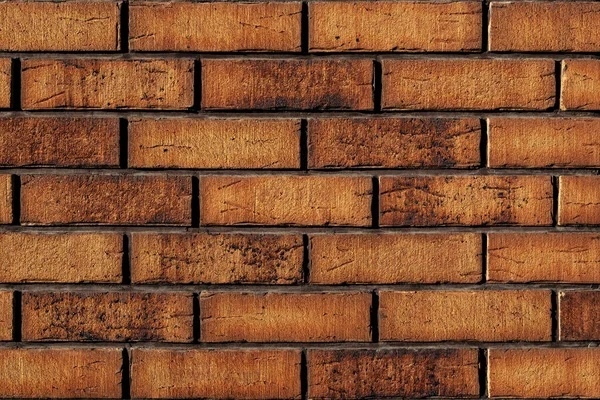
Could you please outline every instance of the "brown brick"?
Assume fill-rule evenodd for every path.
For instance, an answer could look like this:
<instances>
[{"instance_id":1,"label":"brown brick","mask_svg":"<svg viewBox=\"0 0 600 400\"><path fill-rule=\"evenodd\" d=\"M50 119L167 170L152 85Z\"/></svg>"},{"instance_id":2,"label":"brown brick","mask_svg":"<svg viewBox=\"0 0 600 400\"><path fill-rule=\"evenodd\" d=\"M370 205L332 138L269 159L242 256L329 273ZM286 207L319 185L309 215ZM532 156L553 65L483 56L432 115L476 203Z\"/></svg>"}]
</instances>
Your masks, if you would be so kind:
<instances>
[{"instance_id":1,"label":"brown brick","mask_svg":"<svg viewBox=\"0 0 600 400\"><path fill-rule=\"evenodd\" d=\"M132 234L132 262L131 271L133 283L174 283L237 284L241 283L260 284L294 284L302 281L303 243L301 235L220 234L136 234Z\"/></svg>"},{"instance_id":2,"label":"brown brick","mask_svg":"<svg viewBox=\"0 0 600 400\"><path fill-rule=\"evenodd\" d=\"M131 50L140 51L201 51L208 52L231 51L278 51L299 52L301 45L301 2L280 3L274 2L253 3L224 3L216 2L202 3L180 2L134 2L130 7L129 45Z\"/></svg>"},{"instance_id":3,"label":"brown brick","mask_svg":"<svg viewBox=\"0 0 600 400\"><path fill-rule=\"evenodd\" d=\"M160 60L70 59L57 60L40 59L30 59L22 61L22 105L24 109L147 109L185 109L193 106L193 61L184 59Z\"/></svg>"},{"instance_id":4,"label":"brown brick","mask_svg":"<svg viewBox=\"0 0 600 400\"><path fill-rule=\"evenodd\" d=\"M420 177L380 177L380 194L381 224L387 226L397 225L402 226L473 225L552 225L553 191L550 176L422 176Z\"/></svg>"},{"instance_id":5,"label":"brown brick","mask_svg":"<svg viewBox=\"0 0 600 400\"><path fill-rule=\"evenodd\" d=\"M532 282L600 283L600 235L589 233L572 233L521 233L492 234L488 235L487 276L487 280L493 282L517 282L521 283Z\"/></svg>"},{"instance_id":6,"label":"brown brick","mask_svg":"<svg viewBox=\"0 0 600 400\"><path fill-rule=\"evenodd\" d=\"M0 282L7 283L55 282L62 283L83 283L87 282L102 283L122 283L123 238L121 234L82 233L56 234L22 233L0 233Z\"/></svg>"},{"instance_id":7,"label":"brown brick","mask_svg":"<svg viewBox=\"0 0 600 400\"><path fill-rule=\"evenodd\" d=\"M0 224L9 224L13 221L12 208L12 179L11 175L0 175Z\"/></svg>"},{"instance_id":8,"label":"brown brick","mask_svg":"<svg viewBox=\"0 0 600 400\"><path fill-rule=\"evenodd\" d=\"M600 110L600 96L598 96L600 89L600 60L593 60L579 59L577 60L564 60L562 63L562 81L560 101L560 108L563 110Z\"/></svg>"},{"instance_id":9,"label":"brown brick","mask_svg":"<svg viewBox=\"0 0 600 400\"><path fill-rule=\"evenodd\" d=\"M458 291L428 291L396 292L384 291L379 294L380 302L379 314L380 322L380 340L385 341L431 342L440 341L478 341L482 342L521 341L551 341L551 292L542 290Z\"/></svg>"},{"instance_id":10,"label":"brown brick","mask_svg":"<svg viewBox=\"0 0 600 400\"><path fill-rule=\"evenodd\" d=\"M310 237L311 270L310 281L314 284L371 283L376 284L453 282L454 283L478 283L482 276L482 239L480 234L468 234L357 234L315 235Z\"/></svg>"},{"instance_id":11,"label":"brown brick","mask_svg":"<svg viewBox=\"0 0 600 400\"><path fill-rule=\"evenodd\" d=\"M313 399L394 397L400 398L443 397L477 397L479 393L478 370L478 357L476 349L396 349L360 350L308 350L308 396Z\"/></svg>"},{"instance_id":12,"label":"brown brick","mask_svg":"<svg viewBox=\"0 0 600 400\"><path fill-rule=\"evenodd\" d=\"M146 224L151 225L189 225L191 221L191 181L190 177L167 176L106 175L26 175L22 177L21 198L22 208L21 222L28 225L81 224L88 223L130 225Z\"/></svg>"},{"instance_id":13,"label":"brown brick","mask_svg":"<svg viewBox=\"0 0 600 400\"><path fill-rule=\"evenodd\" d=\"M594 291L564 291L559 293L559 318L560 322L559 329L559 340L568 341L581 341L600 340L600 292Z\"/></svg>"},{"instance_id":14,"label":"brown brick","mask_svg":"<svg viewBox=\"0 0 600 400\"><path fill-rule=\"evenodd\" d=\"M202 225L244 225L253 224L276 225L338 225L369 226L371 222L371 209L372 183L370 177L337 176L289 176L203 176L200 181L200 217Z\"/></svg>"},{"instance_id":15,"label":"brown brick","mask_svg":"<svg viewBox=\"0 0 600 400\"><path fill-rule=\"evenodd\" d=\"M300 350L272 350L268 349L252 350L199 350L141 349L132 349L132 370L131 392L132 398L225 398L256 399L280 399L301 398L300 375Z\"/></svg>"},{"instance_id":16,"label":"brown brick","mask_svg":"<svg viewBox=\"0 0 600 400\"><path fill-rule=\"evenodd\" d=\"M595 132L600 131L600 119L588 118L493 118L489 120L488 145L488 151L489 167L496 168L574 168L596 167L600 166L600 144L597 140Z\"/></svg>"},{"instance_id":17,"label":"brown brick","mask_svg":"<svg viewBox=\"0 0 600 400\"><path fill-rule=\"evenodd\" d=\"M373 60L342 59L205 59L202 63L202 108L207 109L246 109L309 110L313 109L368 110L373 109Z\"/></svg>"},{"instance_id":18,"label":"brown brick","mask_svg":"<svg viewBox=\"0 0 600 400\"><path fill-rule=\"evenodd\" d=\"M0 396L10 398L120 398L122 393L121 384L122 374L122 350L109 348L97 349L75 349L65 348L43 349L28 348L20 349L5 349L0 349Z\"/></svg>"},{"instance_id":19,"label":"brown brick","mask_svg":"<svg viewBox=\"0 0 600 400\"><path fill-rule=\"evenodd\" d=\"M0 108L9 108L11 103L11 59L5 58L4 59L0 58Z\"/></svg>"},{"instance_id":20,"label":"brown brick","mask_svg":"<svg viewBox=\"0 0 600 400\"><path fill-rule=\"evenodd\" d=\"M490 349L488 361L489 392L491 397L550 398L581 397L592 397L596 398L600 396L600 364L598 360L600 356L600 348L515 348L513 349Z\"/></svg>"},{"instance_id":21,"label":"brown brick","mask_svg":"<svg viewBox=\"0 0 600 400\"><path fill-rule=\"evenodd\" d=\"M456 2L448 3L426 2L391 2L387 1L373 2L364 1L356 2L337 2L309 2L309 46L311 51L353 51L357 52L372 51L429 52L475 51L481 49L482 35L481 2Z\"/></svg>"},{"instance_id":22,"label":"brown brick","mask_svg":"<svg viewBox=\"0 0 600 400\"><path fill-rule=\"evenodd\" d=\"M559 179L559 198L558 225L581 225L590 224L595 225L600 224L600 177L596 176L561 176Z\"/></svg>"},{"instance_id":23,"label":"brown brick","mask_svg":"<svg viewBox=\"0 0 600 400\"><path fill-rule=\"evenodd\" d=\"M24 341L155 341L178 342L191 342L193 338L193 328L192 294L135 293L127 292L96 293L40 292L24 292L22 300L22 333Z\"/></svg>"},{"instance_id":24,"label":"brown brick","mask_svg":"<svg viewBox=\"0 0 600 400\"><path fill-rule=\"evenodd\" d=\"M119 119L91 118L80 118L10 117L0 119L0 165L21 167L28 166L85 167L119 167Z\"/></svg>"},{"instance_id":25,"label":"brown brick","mask_svg":"<svg viewBox=\"0 0 600 400\"><path fill-rule=\"evenodd\" d=\"M12 340L13 336L13 293L6 291L0 291L0 341L8 341ZM1 388L0 393L1 395Z\"/></svg>"},{"instance_id":26,"label":"brown brick","mask_svg":"<svg viewBox=\"0 0 600 400\"><path fill-rule=\"evenodd\" d=\"M382 83L382 108L387 109L410 110L460 109L469 110L517 109L528 110L543 110L551 108L555 103L555 79L554 75L555 65L554 61L541 59L431 59L427 60L407 59L384 59L382 63L383 74Z\"/></svg>"},{"instance_id":27,"label":"brown brick","mask_svg":"<svg viewBox=\"0 0 600 400\"><path fill-rule=\"evenodd\" d=\"M129 124L129 166L136 168L188 168L211 169L300 169L300 120L296 119L174 119L141 119L131 120Z\"/></svg>"},{"instance_id":28,"label":"brown brick","mask_svg":"<svg viewBox=\"0 0 600 400\"><path fill-rule=\"evenodd\" d=\"M600 4L593 2L526 2L517 1L513 2L491 2L489 36L490 50L497 51L582 52L600 52Z\"/></svg>"},{"instance_id":29,"label":"brown brick","mask_svg":"<svg viewBox=\"0 0 600 400\"><path fill-rule=\"evenodd\" d=\"M370 318L371 295L367 293L261 293L205 292L200 295L201 340L205 342L226 342L237 341L260 342L314 342L371 341Z\"/></svg>"},{"instance_id":30,"label":"brown brick","mask_svg":"<svg viewBox=\"0 0 600 400\"><path fill-rule=\"evenodd\" d=\"M3 28L0 32L0 50L5 51L115 51L120 49L120 2L108 1L93 1L89 2L77 1L60 3L52 2L13 1L0 3L0 18L3 22Z\"/></svg>"},{"instance_id":31,"label":"brown brick","mask_svg":"<svg viewBox=\"0 0 600 400\"><path fill-rule=\"evenodd\" d=\"M325 118L308 120L308 163L310 168L451 168L467 168L480 166L480 153L481 125L479 119L419 118Z\"/></svg>"}]
</instances>

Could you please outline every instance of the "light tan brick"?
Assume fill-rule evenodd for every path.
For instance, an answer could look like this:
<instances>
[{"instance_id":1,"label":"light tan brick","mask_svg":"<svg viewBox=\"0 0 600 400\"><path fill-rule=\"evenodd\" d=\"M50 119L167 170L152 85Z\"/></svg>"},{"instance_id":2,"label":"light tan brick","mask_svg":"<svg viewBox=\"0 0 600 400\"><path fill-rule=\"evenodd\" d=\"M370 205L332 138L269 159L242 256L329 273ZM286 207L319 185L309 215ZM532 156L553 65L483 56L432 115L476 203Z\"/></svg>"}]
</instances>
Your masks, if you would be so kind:
<instances>
[{"instance_id":1,"label":"light tan brick","mask_svg":"<svg viewBox=\"0 0 600 400\"><path fill-rule=\"evenodd\" d=\"M8 291L0 291L0 341L8 341L12 340L13 336L13 293ZM1 395L1 388L0 393Z\"/></svg>"},{"instance_id":2,"label":"light tan brick","mask_svg":"<svg viewBox=\"0 0 600 400\"><path fill-rule=\"evenodd\" d=\"M600 224L600 177L596 176L559 176L558 225L595 225Z\"/></svg>"},{"instance_id":3,"label":"light tan brick","mask_svg":"<svg viewBox=\"0 0 600 400\"><path fill-rule=\"evenodd\" d=\"M570 291L563 291L559 293L559 340L564 341L591 341L600 340L600 292L587 290L583 291Z\"/></svg>"},{"instance_id":4,"label":"light tan brick","mask_svg":"<svg viewBox=\"0 0 600 400\"><path fill-rule=\"evenodd\" d=\"M13 219L12 200L12 179L11 175L0 175L0 224L8 224L12 223Z\"/></svg>"},{"instance_id":5,"label":"light tan brick","mask_svg":"<svg viewBox=\"0 0 600 400\"><path fill-rule=\"evenodd\" d=\"M575 60L566 60L562 61L562 78L560 102L560 108L563 110L600 110L600 97L598 94L600 91L600 60L580 59Z\"/></svg>"},{"instance_id":6,"label":"light tan brick","mask_svg":"<svg viewBox=\"0 0 600 400\"><path fill-rule=\"evenodd\" d=\"M0 108L9 108L11 104L11 59L5 58L0 58Z\"/></svg>"}]
</instances>

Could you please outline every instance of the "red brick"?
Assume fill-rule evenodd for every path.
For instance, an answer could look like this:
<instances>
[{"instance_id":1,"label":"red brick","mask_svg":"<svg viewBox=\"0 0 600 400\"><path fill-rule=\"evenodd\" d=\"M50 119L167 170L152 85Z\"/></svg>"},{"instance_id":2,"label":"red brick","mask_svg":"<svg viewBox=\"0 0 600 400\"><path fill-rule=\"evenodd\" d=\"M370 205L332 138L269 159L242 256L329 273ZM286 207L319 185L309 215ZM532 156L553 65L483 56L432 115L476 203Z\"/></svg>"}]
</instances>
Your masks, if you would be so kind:
<instances>
[{"instance_id":1,"label":"red brick","mask_svg":"<svg viewBox=\"0 0 600 400\"><path fill-rule=\"evenodd\" d=\"M0 291L0 341L8 341L12 340L13 336L13 293L6 291ZM1 388L0 393L1 395Z\"/></svg>"},{"instance_id":2,"label":"red brick","mask_svg":"<svg viewBox=\"0 0 600 400\"><path fill-rule=\"evenodd\" d=\"M583 341L600 340L600 292L594 291L564 291L559 293L559 339L563 341Z\"/></svg>"},{"instance_id":3,"label":"red brick","mask_svg":"<svg viewBox=\"0 0 600 400\"><path fill-rule=\"evenodd\" d=\"M558 225L585 225L589 224L594 225L600 224L600 177L596 176L559 176Z\"/></svg>"},{"instance_id":4,"label":"red brick","mask_svg":"<svg viewBox=\"0 0 600 400\"><path fill-rule=\"evenodd\" d=\"M12 198L12 179L11 175L0 175L0 224L9 224L13 221Z\"/></svg>"},{"instance_id":5,"label":"red brick","mask_svg":"<svg viewBox=\"0 0 600 400\"><path fill-rule=\"evenodd\" d=\"M0 58L0 108L9 108L11 103L11 59L5 58L4 59Z\"/></svg>"},{"instance_id":6,"label":"red brick","mask_svg":"<svg viewBox=\"0 0 600 400\"><path fill-rule=\"evenodd\" d=\"M597 95L600 90L600 60L580 59L575 60L562 60L562 80L560 102L560 106L561 110L600 110L600 96Z\"/></svg>"}]
</instances>

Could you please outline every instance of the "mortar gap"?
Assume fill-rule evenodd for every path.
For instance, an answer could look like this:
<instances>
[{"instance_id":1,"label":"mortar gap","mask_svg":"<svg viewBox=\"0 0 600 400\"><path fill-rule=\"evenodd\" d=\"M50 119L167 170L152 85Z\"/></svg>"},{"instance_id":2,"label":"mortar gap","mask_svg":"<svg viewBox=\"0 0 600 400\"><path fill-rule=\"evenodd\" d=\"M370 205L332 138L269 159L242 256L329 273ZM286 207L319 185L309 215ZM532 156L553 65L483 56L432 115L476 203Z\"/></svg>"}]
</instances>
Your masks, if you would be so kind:
<instances>
[{"instance_id":1,"label":"mortar gap","mask_svg":"<svg viewBox=\"0 0 600 400\"><path fill-rule=\"evenodd\" d=\"M300 374L301 394L301 399L308 399L308 365L307 358L306 349L302 349L301 354Z\"/></svg>"},{"instance_id":2,"label":"mortar gap","mask_svg":"<svg viewBox=\"0 0 600 400\"><path fill-rule=\"evenodd\" d=\"M199 343L200 339L200 301L198 293L194 293L193 296L193 343Z\"/></svg>"},{"instance_id":3,"label":"mortar gap","mask_svg":"<svg viewBox=\"0 0 600 400\"><path fill-rule=\"evenodd\" d=\"M21 103L21 61L18 57L12 60L11 67L11 79L10 108L13 110L22 110Z\"/></svg>"},{"instance_id":4,"label":"mortar gap","mask_svg":"<svg viewBox=\"0 0 600 400\"><path fill-rule=\"evenodd\" d=\"M560 103L562 87L561 76L562 78L562 61L558 60L556 61L555 62L555 79L556 93L554 109L556 111L560 111Z\"/></svg>"},{"instance_id":5,"label":"mortar gap","mask_svg":"<svg viewBox=\"0 0 600 400\"><path fill-rule=\"evenodd\" d=\"M552 226L556 227L558 224L559 202L559 178L556 176L552 176L551 180L552 184L553 192L552 222Z\"/></svg>"},{"instance_id":6,"label":"mortar gap","mask_svg":"<svg viewBox=\"0 0 600 400\"><path fill-rule=\"evenodd\" d=\"M373 94L374 112L382 112L381 100L382 102L382 66L380 60L374 60L373 79Z\"/></svg>"},{"instance_id":7,"label":"mortar gap","mask_svg":"<svg viewBox=\"0 0 600 400\"><path fill-rule=\"evenodd\" d=\"M131 284L131 260L130 253L131 242L129 234L123 234L123 245L122 268L122 282L125 286Z\"/></svg>"},{"instance_id":8,"label":"mortar gap","mask_svg":"<svg viewBox=\"0 0 600 400\"><path fill-rule=\"evenodd\" d=\"M21 342L22 338L22 291L14 291L13 294L13 308L12 331L12 337L14 342Z\"/></svg>"},{"instance_id":9,"label":"mortar gap","mask_svg":"<svg viewBox=\"0 0 600 400\"><path fill-rule=\"evenodd\" d=\"M304 54L308 54L309 50L309 11L308 4L305 0L303 3L302 1L301 16L301 52Z\"/></svg>"},{"instance_id":10,"label":"mortar gap","mask_svg":"<svg viewBox=\"0 0 600 400\"><path fill-rule=\"evenodd\" d=\"M128 118L119 118L119 145L120 149L119 156L119 168L127 168L128 166Z\"/></svg>"},{"instance_id":11,"label":"mortar gap","mask_svg":"<svg viewBox=\"0 0 600 400\"><path fill-rule=\"evenodd\" d=\"M488 243L488 237L486 233L482 233L482 275L480 283L486 283L487 281L488 259L487 261Z\"/></svg>"},{"instance_id":12,"label":"mortar gap","mask_svg":"<svg viewBox=\"0 0 600 400\"><path fill-rule=\"evenodd\" d=\"M300 166L302 170L307 171L308 169L308 122L306 119L302 119L300 125Z\"/></svg>"},{"instance_id":13,"label":"mortar gap","mask_svg":"<svg viewBox=\"0 0 600 400\"><path fill-rule=\"evenodd\" d=\"M480 391L479 396L482 398L488 398L488 393L487 370L488 366L487 359L488 353L487 349L479 348L478 351L478 364L479 386Z\"/></svg>"},{"instance_id":14,"label":"mortar gap","mask_svg":"<svg viewBox=\"0 0 600 400\"><path fill-rule=\"evenodd\" d=\"M372 291L372 302L370 320L370 325L372 337L372 343L379 343L379 296L377 291Z\"/></svg>"},{"instance_id":15,"label":"mortar gap","mask_svg":"<svg viewBox=\"0 0 600 400\"><path fill-rule=\"evenodd\" d=\"M124 0L121 4L120 25L120 40L121 52L125 53L129 52L129 4L128 0Z\"/></svg>"},{"instance_id":16,"label":"mortar gap","mask_svg":"<svg viewBox=\"0 0 600 400\"><path fill-rule=\"evenodd\" d=\"M124 348L122 351L122 358L123 362L122 367L122 399L131 399L131 391L130 386L131 388L130 369L130 358L128 349Z\"/></svg>"},{"instance_id":17,"label":"mortar gap","mask_svg":"<svg viewBox=\"0 0 600 400\"><path fill-rule=\"evenodd\" d=\"M13 213L12 225L20 225L21 211L21 181L20 176L16 175L11 175L12 197L12 215Z\"/></svg>"},{"instance_id":18,"label":"mortar gap","mask_svg":"<svg viewBox=\"0 0 600 400\"><path fill-rule=\"evenodd\" d=\"M310 240L308 234L302 234L303 242L303 257L302 270L303 282L307 285L310 281L310 249L309 251L310 244Z\"/></svg>"},{"instance_id":19,"label":"mortar gap","mask_svg":"<svg viewBox=\"0 0 600 400\"><path fill-rule=\"evenodd\" d=\"M372 228L379 228L380 210L379 187L379 178L375 175L372 179L372 202L371 206L372 222Z\"/></svg>"},{"instance_id":20,"label":"mortar gap","mask_svg":"<svg viewBox=\"0 0 600 400\"><path fill-rule=\"evenodd\" d=\"M489 45L489 35L490 13L490 4L488 0L485 0L482 5L482 52L486 52L490 50Z\"/></svg>"},{"instance_id":21,"label":"mortar gap","mask_svg":"<svg viewBox=\"0 0 600 400\"><path fill-rule=\"evenodd\" d=\"M191 208L191 226L194 228L198 228L200 225L200 204L199 195L200 197L199 178L196 176L192 176L192 194L191 199L192 203Z\"/></svg>"},{"instance_id":22,"label":"mortar gap","mask_svg":"<svg viewBox=\"0 0 600 400\"><path fill-rule=\"evenodd\" d=\"M552 290L551 295L551 307L552 325L552 329L551 334L552 342L557 342L559 339L559 327L558 298L558 294L556 290Z\"/></svg>"},{"instance_id":23,"label":"mortar gap","mask_svg":"<svg viewBox=\"0 0 600 400\"><path fill-rule=\"evenodd\" d=\"M193 102L192 111L200 111L202 106L201 98L202 96L202 82L201 75L202 65L200 60L196 59L194 62L194 68L193 73L194 77L193 84Z\"/></svg>"},{"instance_id":24,"label":"mortar gap","mask_svg":"<svg viewBox=\"0 0 600 400\"><path fill-rule=\"evenodd\" d=\"M489 135L488 131L489 129L488 124L488 120L484 118L480 120L480 161L480 168L487 168L489 160L488 159L488 145Z\"/></svg>"}]
</instances>

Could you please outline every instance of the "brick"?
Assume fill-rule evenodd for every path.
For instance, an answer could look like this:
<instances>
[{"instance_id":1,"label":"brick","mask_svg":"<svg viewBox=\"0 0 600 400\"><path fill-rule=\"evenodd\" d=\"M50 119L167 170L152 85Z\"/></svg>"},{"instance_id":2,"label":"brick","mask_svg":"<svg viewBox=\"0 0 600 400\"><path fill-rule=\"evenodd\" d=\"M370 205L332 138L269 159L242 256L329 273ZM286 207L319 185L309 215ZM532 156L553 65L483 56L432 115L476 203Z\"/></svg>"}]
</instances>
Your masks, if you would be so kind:
<instances>
[{"instance_id":1,"label":"brick","mask_svg":"<svg viewBox=\"0 0 600 400\"><path fill-rule=\"evenodd\" d=\"M463 283L478 283L482 277L482 239L480 234L340 234L336 235L315 235L310 237L311 270L310 281L314 284L340 284L351 283L355 284L438 283L444 282Z\"/></svg>"},{"instance_id":2,"label":"brick","mask_svg":"<svg viewBox=\"0 0 600 400\"><path fill-rule=\"evenodd\" d=\"M0 50L5 51L115 51L120 49L120 2L85 1L77 1L61 3L49 2L10 1L0 4L0 18L3 22L3 29L0 33Z\"/></svg>"},{"instance_id":3,"label":"brick","mask_svg":"<svg viewBox=\"0 0 600 400\"><path fill-rule=\"evenodd\" d=\"M561 176L559 179L559 197L558 202L559 206L558 217L558 225L584 225L588 224L595 225L600 224L600 178L596 176Z\"/></svg>"},{"instance_id":4,"label":"brick","mask_svg":"<svg viewBox=\"0 0 600 400\"><path fill-rule=\"evenodd\" d=\"M373 99L373 60L343 59L327 59L205 59L202 63L202 108L209 110L245 109L286 110L372 110L374 106Z\"/></svg>"},{"instance_id":5,"label":"brick","mask_svg":"<svg viewBox=\"0 0 600 400\"><path fill-rule=\"evenodd\" d=\"M421 176L419 177L380 177L380 184L380 224L386 226L417 226L456 225L460 226L483 225L552 225L553 190L550 176Z\"/></svg>"},{"instance_id":6,"label":"brick","mask_svg":"<svg viewBox=\"0 0 600 400\"><path fill-rule=\"evenodd\" d=\"M136 348L132 350L131 381L131 394L133 398L231 398L254 399L278 399L301 398L300 380L300 350L272 350L268 349L252 350L204 350L140 349Z\"/></svg>"},{"instance_id":7,"label":"brick","mask_svg":"<svg viewBox=\"0 0 600 400\"><path fill-rule=\"evenodd\" d=\"M477 397L479 393L478 370L478 357L476 349L395 349L365 350L308 350L308 396L313 399L390 397L399 398L444 397Z\"/></svg>"},{"instance_id":8,"label":"brick","mask_svg":"<svg viewBox=\"0 0 600 400\"><path fill-rule=\"evenodd\" d=\"M302 282L303 244L302 235L220 234L144 234L133 233L132 238L132 262L131 271L133 283L226 284L294 284Z\"/></svg>"},{"instance_id":9,"label":"brick","mask_svg":"<svg viewBox=\"0 0 600 400\"><path fill-rule=\"evenodd\" d=\"M12 179L11 175L0 175L0 224L8 224L12 223L13 219L12 200Z\"/></svg>"},{"instance_id":10,"label":"brick","mask_svg":"<svg viewBox=\"0 0 600 400\"><path fill-rule=\"evenodd\" d=\"M11 104L11 59L3 58L5 59L0 58L0 108L9 108Z\"/></svg>"},{"instance_id":11,"label":"brick","mask_svg":"<svg viewBox=\"0 0 600 400\"><path fill-rule=\"evenodd\" d=\"M456 291L434 290L405 292L382 291L379 296L380 340L385 341L429 342L442 341L468 341L491 342L514 341L551 341L551 292L542 290Z\"/></svg>"},{"instance_id":12,"label":"brick","mask_svg":"<svg viewBox=\"0 0 600 400\"><path fill-rule=\"evenodd\" d=\"M0 234L0 283L27 283L46 282L69 283L122 283L123 238L121 234L77 233L44 234L38 233L22 233L13 232Z\"/></svg>"},{"instance_id":13,"label":"brick","mask_svg":"<svg viewBox=\"0 0 600 400\"><path fill-rule=\"evenodd\" d=\"M339 225L366 226L371 225L371 209L372 183L370 177L300 176L289 176L203 176L200 181L200 219L202 225L250 225L254 224L275 225L324 225L335 226Z\"/></svg>"},{"instance_id":14,"label":"brick","mask_svg":"<svg viewBox=\"0 0 600 400\"><path fill-rule=\"evenodd\" d=\"M308 168L472 168L480 165L481 125L479 119L419 118L325 118L308 120ZM329 3L311 3L316 5Z\"/></svg>"},{"instance_id":15,"label":"brick","mask_svg":"<svg viewBox=\"0 0 600 400\"><path fill-rule=\"evenodd\" d=\"M301 2L280 3L274 2L237 4L233 3L145 2L136 2L130 5L129 48L135 51L199 51L210 52L233 51L276 51L299 52L301 45Z\"/></svg>"},{"instance_id":16,"label":"brick","mask_svg":"<svg viewBox=\"0 0 600 400\"><path fill-rule=\"evenodd\" d=\"M71 167L119 167L119 119L93 118L61 118L31 117L9 117L0 119L0 165L20 167L36 166Z\"/></svg>"},{"instance_id":17,"label":"brick","mask_svg":"<svg viewBox=\"0 0 600 400\"><path fill-rule=\"evenodd\" d=\"M488 235L487 276L487 280L491 282L516 282L520 283L535 282L592 283L600 283L600 235L589 233L570 233L494 233Z\"/></svg>"},{"instance_id":18,"label":"brick","mask_svg":"<svg viewBox=\"0 0 600 400\"><path fill-rule=\"evenodd\" d=\"M192 294L138 293L125 292L99 293L39 292L24 292L22 299L22 336L24 341L144 341L191 342L193 338L192 325L193 327Z\"/></svg>"},{"instance_id":19,"label":"brick","mask_svg":"<svg viewBox=\"0 0 600 400\"><path fill-rule=\"evenodd\" d=\"M470 2L436 3L432 2L392 2L386 1L372 2L362 1L352 2L309 2L309 50L314 51L336 52L343 51L363 52L367 51L416 52L440 52L477 51L481 49L482 41L482 3ZM393 29L400 26L403 29Z\"/></svg>"},{"instance_id":20,"label":"brick","mask_svg":"<svg viewBox=\"0 0 600 400\"><path fill-rule=\"evenodd\" d=\"M131 120L129 124L129 166L136 168L187 168L212 169L300 169L300 120L296 119L174 119L141 119Z\"/></svg>"},{"instance_id":21,"label":"brick","mask_svg":"<svg viewBox=\"0 0 600 400\"><path fill-rule=\"evenodd\" d=\"M122 350L110 348L94 349L49 348L43 349L32 348L16 349L0 348L0 396L10 398L120 398L122 391L121 387L122 371Z\"/></svg>"},{"instance_id":22,"label":"brick","mask_svg":"<svg viewBox=\"0 0 600 400\"><path fill-rule=\"evenodd\" d=\"M231 342L235 341L260 342L314 342L371 341L370 318L371 293L265 293L204 292L200 294L201 341L206 342Z\"/></svg>"},{"instance_id":23,"label":"brick","mask_svg":"<svg viewBox=\"0 0 600 400\"><path fill-rule=\"evenodd\" d=\"M600 144L596 139L594 132L600 130L600 119L588 118L493 118L489 120L488 143L488 161L489 167L496 168L583 168L600 166Z\"/></svg>"},{"instance_id":24,"label":"brick","mask_svg":"<svg viewBox=\"0 0 600 400\"><path fill-rule=\"evenodd\" d=\"M554 73L555 65L554 60L536 59L431 59L427 60L409 59L383 59L382 64L382 105L383 109L404 110L487 110L506 109L529 110L545 110L555 106L556 88Z\"/></svg>"},{"instance_id":25,"label":"brick","mask_svg":"<svg viewBox=\"0 0 600 400\"><path fill-rule=\"evenodd\" d=\"M8 341L12 340L13 336L13 293L6 291L0 291L0 341Z\"/></svg>"},{"instance_id":26,"label":"brick","mask_svg":"<svg viewBox=\"0 0 600 400\"><path fill-rule=\"evenodd\" d=\"M28 59L22 61L22 108L27 109L163 109L168 110L187 109L193 105L193 82L194 66L192 60L181 59L163 60L149 59L145 60L89 59L65 59L61 60L39 59Z\"/></svg>"},{"instance_id":27,"label":"brick","mask_svg":"<svg viewBox=\"0 0 600 400\"><path fill-rule=\"evenodd\" d=\"M600 110L600 97L598 93L600 90L600 60L593 60L580 59L576 60L562 60L562 77L560 103L561 110Z\"/></svg>"},{"instance_id":28,"label":"brick","mask_svg":"<svg viewBox=\"0 0 600 400\"><path fill-rule=\"evenodd\" d=\"M551 398L558 397L600 397L600 382L597 378L600 374L600 365L598 361L600 354L600 348L516 348L514 349L490 349L488 361L489 392L491 397Z\"/></svg>"},{"instance_id":29,"label":"brick","mask_svg":"<svg viewBox=\"0 0 600 400\"><path fill-rule=\"evenodd\" d=\"M489 35L490 51L573 52L595 52L600 51L600 5L593 2L516 2L492 2L490 6L490 22Z\"/></svg>"},{"instance_id":30,"label":"brick","mask_svg":"<svg viewBox=\"0 0 600 400\"><path fill-rule=\"evenodd\" d=\"M559 340L566 341L579 341L600 340L600 292L594 291L563 291L559 293Z\"/></svg>"},{"instance_id":31,"label":"brick","mask_svg":"<svg viewBox=\"0 0 600 400\"><path fill-rule=\"evenodd\" d=\"M191 221L191 181L190 177L170 176L105 175L25 175L21 177L21 222L27 225L82 224L141 225L189 225Z\"/></svg>"}]
</instances>

